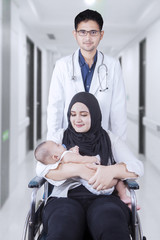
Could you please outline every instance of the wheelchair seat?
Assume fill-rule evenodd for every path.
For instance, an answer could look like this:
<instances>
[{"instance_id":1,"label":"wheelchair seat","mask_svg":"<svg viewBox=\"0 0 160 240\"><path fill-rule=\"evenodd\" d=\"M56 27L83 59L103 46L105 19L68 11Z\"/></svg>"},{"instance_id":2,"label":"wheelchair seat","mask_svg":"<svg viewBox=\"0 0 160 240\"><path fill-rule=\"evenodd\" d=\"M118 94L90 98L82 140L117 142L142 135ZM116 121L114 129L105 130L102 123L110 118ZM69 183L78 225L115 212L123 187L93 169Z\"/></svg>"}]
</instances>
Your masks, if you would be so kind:
<instances>
[{"instance_id":1,"label":"wheelchair seat","mask_svg":"<svg viewBox=\"0 0 160 240\"><path fill-rule=\"evenodd\" d=\"M48 197L51 193L53 188L53 185L49 184L44 178L38 177L36 176L29 182L28 187L34 189L32 190L31 199L31 205L25 221L25 224L22 237L22 240L44 240L46 239L45 234L43 230L42 217L42 212L46 201ZM133 180L126 180L124 181L130 193L131 201L131 209L132 215L131 224L129 227L131 240L146 240L146 238L143 234L140 219L137 211L136 202L136 197L135 190L139 190L139 186L137 182ZM37 193L39 189L44 186L44 191L40 200L37 200ZM88 232L84 240L92 240L92 237L88 235Z\"/></svg>"}]
</instances>

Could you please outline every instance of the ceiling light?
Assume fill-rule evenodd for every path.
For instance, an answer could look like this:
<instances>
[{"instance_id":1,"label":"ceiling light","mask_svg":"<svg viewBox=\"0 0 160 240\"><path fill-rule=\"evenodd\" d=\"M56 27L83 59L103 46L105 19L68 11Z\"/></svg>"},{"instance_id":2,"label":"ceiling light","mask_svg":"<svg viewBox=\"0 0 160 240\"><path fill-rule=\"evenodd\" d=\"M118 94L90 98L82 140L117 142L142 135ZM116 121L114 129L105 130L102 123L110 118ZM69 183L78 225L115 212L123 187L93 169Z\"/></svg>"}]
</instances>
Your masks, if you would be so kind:
<instances>
[{"instance_id":1,"label":"ceiling light","mask_svg":"<svg viewBox=\"0 0 160 240\"><path fill-rule=\"evenodd\" d=\"M93 5L94 4L96 0L84 0L87 5Z\"/></svg>"},{"instance_id":2,"label":"ceiling light","mask_svg":"<svg viewBox=\"0 0 160 240\"><path fill-rule=\"evenodd\" d=\"M51 33L48 33L47 35L50 40L55 40L55 35Z\"/></svg>"}]
</instances>

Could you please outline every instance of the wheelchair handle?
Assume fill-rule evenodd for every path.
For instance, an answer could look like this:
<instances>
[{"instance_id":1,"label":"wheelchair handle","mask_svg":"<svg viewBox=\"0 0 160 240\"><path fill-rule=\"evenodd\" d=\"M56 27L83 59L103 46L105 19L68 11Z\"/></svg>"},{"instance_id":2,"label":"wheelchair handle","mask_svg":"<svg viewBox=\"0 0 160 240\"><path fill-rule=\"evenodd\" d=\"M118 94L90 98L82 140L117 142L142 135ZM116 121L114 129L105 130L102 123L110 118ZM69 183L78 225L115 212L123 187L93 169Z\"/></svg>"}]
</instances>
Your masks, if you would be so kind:
<instances>
[{"instance_id":1,"label":"wheelchair handle","mask_svg":"<svg viewBox=\"0 0 160 240\"><path fill-rule=\"evenodd\" d=\"M46 181L47 180L42 177L39 177L37 176L35 177L29 182L28 187L31 188L40 188Z\"/></svg>"}]
</instances>

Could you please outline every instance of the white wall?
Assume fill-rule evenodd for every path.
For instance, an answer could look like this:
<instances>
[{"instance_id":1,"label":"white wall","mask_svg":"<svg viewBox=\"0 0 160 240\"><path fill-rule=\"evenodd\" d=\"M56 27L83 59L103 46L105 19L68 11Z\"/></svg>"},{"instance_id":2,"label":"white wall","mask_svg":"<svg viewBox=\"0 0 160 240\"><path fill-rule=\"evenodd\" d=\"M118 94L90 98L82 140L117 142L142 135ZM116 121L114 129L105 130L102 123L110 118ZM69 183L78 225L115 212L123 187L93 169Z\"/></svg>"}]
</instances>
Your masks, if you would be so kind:
<instances>
[{"instance_id":1,"label":"white wall","mask_svg":"<svg viewBox=\"0 0 160 240\"><path fill-rule=\"evenodd\" d=\"M19 63L18 52L19 26L19 17L18 6L13 3L13 0L11 3L11 60L10 89L9 88L10 94L10 161L9 165L10 169L10 187L14 186L16 182L16 179L14 178L17 167L18 161L18 103L18 77Z\"/></svg>"},{"instance_id":2,"label":"white wall","mask_svg":"<svg viewBox=\"0 0 160 240\"><path fill-rule=\"evenodd\" d=\"M27 86L26 69L27 63L26 38L29 37L34 43L35 50L34 57L35 61L34 66L34 87L35 91L34 96L35 116L34 125L35 132L34 133L35 138L34 141L34 145L36 145L36 93L37 83L36 79L37 69L37 46L42 52L42 115L42 133L45 134L46 132L46 118L48 98L48 90L50 82L50 70L54 62L49 60L52 54L46 50L38 42L35 36L29 30L20 19L19 14L19 6L12 0L11 7L11 86L10 91L11 95L10 130L10 191L17 181L15 173L21 164L25 161L27 153L26 148L26 129L29 123L29 119L26 115L26 98Z\"/></svg>"},{"instance_id":3,"label":"white wall","mask_svg":"<svg viewBox=\"0 0 160 240\"><path fill-rule=\"evenodd\" d=\"M26 94L27 90L26 75L26 62L27 58L26 47L26 38L22 23L20 22L19 36L18 47L18 57L20 61L19 63L18 76L18 122L18 163L20 164L24 160L26 153L26 129L29 123L29 120L26 115Z\"/></svg>"},{"instance_id":4,"label":"white wall","mask_svg":"<svg viewBox=\"0 0 160 240\"><path fill-rule=\"evenodd\" d=\"M26 115L26 88L27 84L26 73L26 63L27 59L26 44L26 37L28 37L33 41L35 50L34 53L34 61L35 59L34 66L34 107L35 105L34 129L35 133L34 134L36 137L36 91L37 81L36 83L37 75L36 77L37 71L36 72L37 64L37 46L42 52L42 115L43 113L42 120L42 133L46 133L46 121L43 119L46 119L46 111L48 99L48 91L47 91L49 84L48 74L47 71L48 71L47 64L47 59L48 55L46 50L41 46L36 42L38 42L35 36L30 33L28 28L21 22L20 25L21 25L20 29L19 50L20 67L19 68L19 90L20 88L19 97L19 150L19 162L22 162L26 156L26 148L25 150L26 142L26 127L28 126L29 120L27 116ZM34 144L36 144L36 139L35 137Z\"/></svg>"},{"instance_id":5,"label":"white wall","mask_svg":"<svg viewBox=\"0 0 160 240\"><path fill-rule=\"evenodd\" d=\"M47 112L48 98L49 86L50 80L50 76L48 72L49 70L48 71L49 66L48 53L47 51L42 51L42 64L43 68L42 75L42 90L43 88L42 97L43 100L42 105L42 136L46 138L47 126Z\"/></svg>"},{"instance_id":6,"label":"white wall","mask_svg":"<svg viewBox=\"0 0 160 240\"><path fill-rule=\"evenodd\" d=\"M160 130L159 128L159 132L155 130L157 125L158 125L160 129L160 104L159 106L160 98L160 18L147 32L147 71L146 100L146 123L148 123L146 127L146 153L147 157L151 160L156 167L160 170L160 161L159 163L160 157L159 159L160 153Z\"/></svg>"},{"instance_id":7,"label":"white wall","mask_svg":"<svg viewBox=\"0 0 160 240\"><path fill-rule=\"evenodd\" d=\"M2 60L1 62L2 58L2 1L0 1L0 120L1 118L1 101L2 103L1 99L2 93L1 95L2 88L1 90L2 80L2 75L1 77L2 69ZM0 157L1 155L1 137L0 138ZM0 125L0 137L1 135L2 137L1 128L1 123ZM0 160L0 170L1 168L1 158ZM1 186L1 182L0 183L0 188ZM1 193L1 188L0 191ZM1 178L0 180L1 181Z\"/></svg>"},{"instance_id":8,"label":"white wall","mask_svg":"<svg viewBox=\"0 0 160 240\"><path fill-rule=\"evenodd\" d=\"M47 110L48 100L49 88L52 74L54 66L54 65L56 61L59 56L58 54L57 56L57 52L43 51L42 54L42 67L43 65L42 80L43 97L42 110L42 134L46 139L47 125Z\"/></svg>"},{"instance_id":9,"label":"white wall","mask_svg":"<svg viewBox=\"0 0 160 240\"><path fill-rule=\"evenodd\" d=\"M160 170L159 158L160 154L160 109L159 105L160 99L160 45L160 19L154 23L144 32L135 39L121 52L120 56L122 56L122 66L125 83L126 87L127 97L128 125L128 139L131 144L138 152L138 113L139 91L139 42L146 38L146 100L146 116L143 120L145 126L146 132L146 158L150 161ZM159 132L157 130L159 126Z\"/></svg>"},{"instance_id":10,"label":"white wall","mask_svg":"<svg viewBox=\"0 0 160 240\"><path fill-rule=\"evenodd\" d=\"M35 138L34 141L34 145L36 145L36 91L37 81L36 83L37 75L36 77L37 71L37 60L36 62L37 56L37 46L42 52L42 98L43 118L45 118L46 112L46 102L47 104L45 90L46 92L46 85L48 86L47 72L46 67L46 61L47 55L45 50L38 45L36 40L34 36L31 34L23 23L20 23L21 26L20 35L19 47L20 53L19 59L21 60L20 64L19 73L19 90L20 88L19 97L19 149L19 153L18 160L19 158L19 163L23 161L26 156L26 127L27 127L29 123L29 119L26 115L26 88L27 84L26 73L27 60L26 43L26 38L29 37L34 43L34 96L34 104L35 108L34 115L35 113L34 120L34 134ZM42 119L42 131L45 132L46 130L46 125L44 121Z\"/></svg>"},{"instance_id":11,"label":"white wall","mask_svg":"<svg viewBox=\"0 0 160 240\"><path fill-rule=\"evenodd\" d=\"M127 134L129 137L129 141L131 145L138 149L138 140L137 142L138 136L138 102L139 82L139 66L138 64L134 64L132 63L137 63L138 55L138 46L139 45L135 44L130 48L126 49L124 52L122 59L122 65L124 80L125 82L127 102L127 109L128 123Z\"/></svg>"}]
</instances>

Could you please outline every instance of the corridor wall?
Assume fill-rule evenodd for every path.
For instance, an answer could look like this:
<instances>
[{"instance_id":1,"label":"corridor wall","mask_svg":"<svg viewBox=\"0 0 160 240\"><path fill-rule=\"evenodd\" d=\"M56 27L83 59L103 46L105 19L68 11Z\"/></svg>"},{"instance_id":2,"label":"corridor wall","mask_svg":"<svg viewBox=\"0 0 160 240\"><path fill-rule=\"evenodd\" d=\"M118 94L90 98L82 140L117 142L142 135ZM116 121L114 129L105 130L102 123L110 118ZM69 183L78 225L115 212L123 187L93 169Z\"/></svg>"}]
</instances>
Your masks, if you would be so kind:
<instances>
[{"instance_id":1,"label":"corridor wall","mask_svg":"<svg viewBox=\"0 0 160 240\"><path fill-rule=\"evenodd\" d=\"M9 157L10 135L10 126L9 122L10 114L10 63L11 50L10 43L10 23L11 25L10 13L11 5L10 0L6 1L4 0L2 1L1 2L1 33L0 38L1 36L0 44L1 48L0 52L1 64L1 70L0 75L1 73L0 89L1 93L0 98L0 106L1 104L0 111L0 124L1 138L0 145L1 143L0 152L0 206L2 206L6 200L9 194Z\"/></svg>"},{"instance_id":2,"label":"corridor wall","mask_svg":"<svg viewBox=\"0 0 160 240\"><path fill-rule=\"evenodd\" d=\"M27 56L27 43L26 39L29 38L34 44L34 97L33 101L34 109L34 148L37 144L36 140L36 136L37 104L36 100L37 94L36 90L37 84L37 48L41 50L42 56L42 135L46 134L46 108L48 96L48 88L50 79L48 79L48 68L47 59L49 54L47 50L40 44L37 38L30 30L21 20L19 13L19 6L12 0L11 17L12 15L11 22L11 98L10 123L11 127L10 140L10 193L14 185L16 184L18 177L15 176L15 172L20 168L24 161L27 161L27 158L30 152L28 152L26 147L27 135L27 128L29 124L30 120L28 116L26 111L27 103L27 64L28 59ZM32 156L34 161L33 154Z\"/></svg>"},{"instance_id":3,"label":"corridor wall","mask_svg":"<svg viewBox=\"0 0 160 240\"><path fill-rule=\"evenodd\" d=\"M160 108L159 104L160 100L160 60L159 62L160 56L160 18L147 32L146 34L147 38L147 69L146 73L147 77L146 96L146 118L144 119L144 123L146 127L146 154L147 158L151 160L155 167L160 171L160 165L159 161L160 151Z\"/></svg>"},{"instance_id":4,"label":"corridor wall","mask_svg":"<svg viewBox=\"0 0 160 240\"><path fill-rule=\"evenodd\" d=\"M1 75L2 71L2 36L1 38L2 34L2 1L0 1L0 121L1 119L1 99L2 93L1 95L2 91L2 73ZM0 156L1 156L1 139L2 139L0 136ZM1 137L2 135L1 126L1 122L0 124L0 135ZM0 179L0 195L1 193L1 177ZM1 158L0 159L0 173L1 171Z\"/></svg>"},{"instance_id":5,"label":"corridor wall","mask_svg":"<svg viewBox=\"0 0 160 240\"><path fill-rule=\"evenodd\" d=\"M145 157L160 171L159 157L160 153L160 110L159 106L160 98L160 68L159 64L160 54L160 44L159 46L160 38L160 19L158 19L138 36L129 44L121 51L120 55L122 58L122 69L126 88L127 98L128 125L128 140L133 147L138 153L138 147L139 141L138 137L139 129L138 120L139 114L138 110L139 106L139 44L142 40L146 39L146 84L145 89L146 101L145 116L143 119L143 124L145 127Z\"/></svg>"},{"instance_id":6,"label":"corridor wall","mask_svg":"<svg viewBox=\"0 0 160 240\"><path fill-rule=\"evenodd\" d=\"M12 192L17 183L18 179L21 175L19 170L25 161L28 161L28 156L31 156L30 160L34 161L33 153L28 151L26 146L27 138L27 129L30 120L27 114L26 108L27 108L26 102L27 96L27 60L27 37L34 43L34 97L33 101L34 109L34 144L33 149L37 145L36 133L37 135L36 129L37 112L37 91L36 93L37 85L37 49L41 50L42 62L42 67L41 71L42 77L42 125L41 129L43 138L46 134L46 120L48 97L48 91L50 82L51 72L53 68L54 54L46 49L44 45L40 43L38 37L34 35L21 19L19 6L17 1L4 1L0 1L0 100L1 98L0 105L0 157L0 207L4 204L7 198Z\"/></svg>"}]
</instances>

